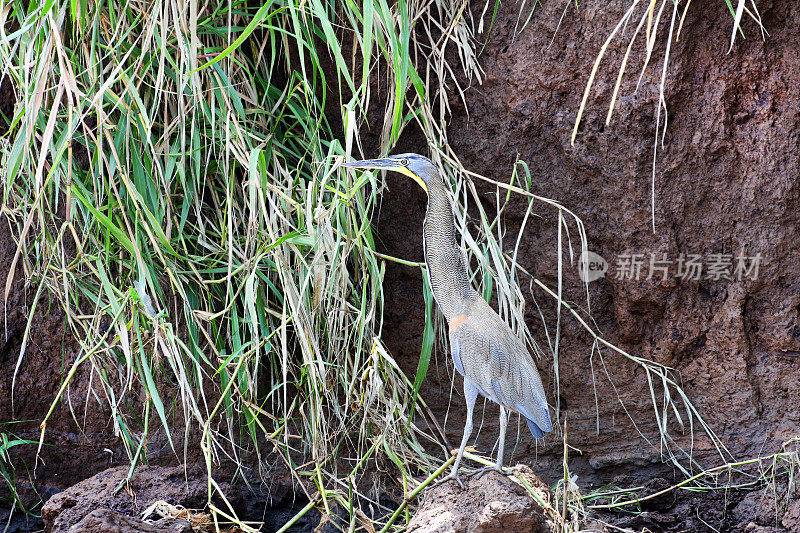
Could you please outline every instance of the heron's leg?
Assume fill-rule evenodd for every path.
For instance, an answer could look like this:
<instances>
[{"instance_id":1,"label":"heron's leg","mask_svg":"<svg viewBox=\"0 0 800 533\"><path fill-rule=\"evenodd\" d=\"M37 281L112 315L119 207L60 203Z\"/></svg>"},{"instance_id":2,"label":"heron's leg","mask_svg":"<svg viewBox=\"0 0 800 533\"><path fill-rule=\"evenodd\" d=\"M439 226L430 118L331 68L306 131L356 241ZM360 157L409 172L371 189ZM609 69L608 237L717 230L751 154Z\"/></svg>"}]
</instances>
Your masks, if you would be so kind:
<instances>
[{"instance_id":1,"label":"heron's leg","mask_svg":"<svg viewBox=\"0 0 800 533\"><path fill-rule=\"evenodd\" d=\"M505 440L508 417L508 411L501 404L500 409L499 423L500 421L500 432L498 450L496 465L482 468L475 471L469 474L471 476L492 470L503 473L504 444Z\"/></svg>"},{"instance_id":2,"label":"heron's leg","mask_svg":"<svg viewBox=\"0 0 800 533\"><path fill-rule=\"evenodd\" d=\"M502 473L502 467L504 456L504 445L506 434L507 425L508 417L508 413L506 409L501 404L500 409L500 429L499 446L496 465L496 470Z\"/></svg>"},{"instance_id":3,"label":"heron's leg","mask_svg":"<svg viewBox=\"0 0 800 533\"><path fill-rule=\"evenodd\" d=\"M478 394L478 390L465 377L464 382L464 388L467 410L466 422L461 443L457 454L456 459L450 474L437 483L442 483L454 478L461 488L465 487L459 476L458 472L461 460L468 441L471 435L473 427L473 413L474 407Z\"/></svg>"}]
</instances>

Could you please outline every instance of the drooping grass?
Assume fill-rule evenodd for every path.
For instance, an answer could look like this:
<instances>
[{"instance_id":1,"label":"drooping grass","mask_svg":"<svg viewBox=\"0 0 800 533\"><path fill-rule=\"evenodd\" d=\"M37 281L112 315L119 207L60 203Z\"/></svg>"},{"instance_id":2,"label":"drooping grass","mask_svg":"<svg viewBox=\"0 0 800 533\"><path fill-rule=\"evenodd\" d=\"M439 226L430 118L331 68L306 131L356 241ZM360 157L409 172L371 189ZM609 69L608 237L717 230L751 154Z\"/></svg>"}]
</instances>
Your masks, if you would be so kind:
<instances>
[{"instance_id":1,"label":"drooping grass","mask_svg":"<svg viewBox=\"0 0 800 533\"><path fill-rule=\"evenodd\" d=\"M12 80L20 97L3 149L3 200L20 244L12 270L21 269L37 289L34 307L45 290L57 297L80 349L41 428L45 441L47 422L78 372L88 367L95 384L94 395L111 405L114 429L134 463L146 458L149 435L160 426L176 454L185 459L198 433L211 475L220 460L238 461L245 448L257 453L265 435L294 472L317 479L324 500L347 458L335 450L355 452L347 473L361 476L368 454L391 449L395 455L428 467L415 431L406 432L411 386L381 343L383 264L376 252L370 223L377 202L376 181L358 183L332 169L337 160L352 154L360 117L369 103L369 74L379 61L393 73L396 84L390 143L403 127L407 85L419 82L407 61L411 20L380 2L335 7L330 1L251 4L38 2L8 5L8 15L21 29L2 38L3 75ZM334 141L325 107L335 97L344 107L345 147ZM349 46L366 59L359 78L342 47ZM24 341L16 369L27 355ZM145 391L144 402L136 401L138 389Z\"/></svg>"},{"instance_id":2,"label":"drooping grass","mask_svg":"<svg viewBox=\"0 0 800 533\"><path fill-rule=\"evenodd\" d=\"M242 463L244 453L267 454L274 447L293 475L317 485L311 502L329 512L329 499L352 501L346 489L382 456L395 464L405 484L416 472L436 470L418 440L438 441L414 420L429 412L419 390L424 368L415 383L405 377L381 342L384 257L377 253L370 224L378 199L376 180L336 172L336 162L356 156L364 114L370 105L373 71L389 75L389 101L380 147L387 152L412 117L407 110L426 105L437 92L444 102L443 86L424 85L410 58L438 54L442 67L444 44L458 47L469 74L479 72L462 3L338 3L316 0L310 2L150 3L36 2L4 5L2 11L18 30L0 35L3 77L11 80L19 98L2 144L3 203L19 246L6 286L6 297L18 270L37 288L14 378L23 364L39 298L47 292L57 297L79 349L41 426L44 443L48 422L80 371L91 375L92 397L111 406L113 428L134 464L148 459L148 440L160 428L177 456L186 460L198 438L209 472L209 506L217 485L213 473L222 460ZM342 107L343 145L336 141L326 108ZM423 48L418 40L439 33L437 48Z\"/></svg>"},{"instance_id":3,"label":"drooping grass","mask_svg":"<svg viewBox=\"0 0 800 533\"><path fill-rule=\"evenodd\" d=\"M643 41L645 50L641 69L636 86L636 91L640 87L646 71L652 59L656 44L663 38L665 47L658 89L658 98L656 104L656 117L651 179L651 215L653 232L655 232L655 178L657 157L659 144L663 145L668 119L668 113L665 96L667 75L672 44L679 39L686 15L693 1L686 0L681 7L681 0L671 0L672 9L664 13L665 9L671 3L666 0L656 1L632 0L624 14L609 34L598 53L590 73L580 104L571 136L571 144L574 145L585 108L601 63L609 46L617 35L624 35L630 24L639 21L629 38L628 45L620 63L605 123L609 126L624 75L627 69L632 49L640 36ZM735 11L730 0L724 1L733 19L733 26L728 53L732 50L737 34L744 38L744 32L741 27L742 17L745 12L757 25L763 38L766 33L755 0L750 0L752 10L747 8L747 0L738 0ZM668 29L660 28L662 21L669 21ZM705 4L697 3L695 8L708 8Z\"/></svg>"}]
</instances>

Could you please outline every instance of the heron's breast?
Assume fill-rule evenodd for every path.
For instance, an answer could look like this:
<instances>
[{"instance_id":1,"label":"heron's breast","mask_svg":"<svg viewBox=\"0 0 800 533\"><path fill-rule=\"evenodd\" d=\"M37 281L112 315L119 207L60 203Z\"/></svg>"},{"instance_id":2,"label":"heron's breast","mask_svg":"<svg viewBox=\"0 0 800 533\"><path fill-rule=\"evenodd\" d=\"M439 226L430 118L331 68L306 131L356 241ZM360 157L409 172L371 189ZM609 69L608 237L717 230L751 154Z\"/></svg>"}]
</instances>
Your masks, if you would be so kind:
<instances>
[{"instance_id":1,"label":"heron's breast","mask_svg":"<svg viewBox=\"0 0 800 533\"><path fill-rule=\"evenodd\" d=\"M449 322L449 330L451 333L457 328L465 323L468 319L467 315L462 314L456 317Z\"/></svg>"}]
</instances>

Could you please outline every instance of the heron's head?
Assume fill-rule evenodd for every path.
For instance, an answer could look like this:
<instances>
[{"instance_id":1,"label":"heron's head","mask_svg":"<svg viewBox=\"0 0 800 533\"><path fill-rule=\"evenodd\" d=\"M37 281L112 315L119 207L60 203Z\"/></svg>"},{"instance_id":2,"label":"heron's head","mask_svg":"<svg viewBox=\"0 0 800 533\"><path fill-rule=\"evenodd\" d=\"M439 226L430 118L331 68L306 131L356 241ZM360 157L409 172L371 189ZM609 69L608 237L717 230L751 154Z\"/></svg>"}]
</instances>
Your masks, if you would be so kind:
<instances>
[{"instance_id":1,"label":"heron's head","mask_svg":"<svg viewBox=\"0 0 800 533\"><path fill-rule=\"evenodd\" d=\"M346 167L364 169L384 170L395 171L406 175L414 179L427 193L430 184L437 180L441 179L435 165L427 158L417 154L407 153L405 154L394 155L379 159L365 160L346 163L341 166Z\"/></svg>"}]
</instances>

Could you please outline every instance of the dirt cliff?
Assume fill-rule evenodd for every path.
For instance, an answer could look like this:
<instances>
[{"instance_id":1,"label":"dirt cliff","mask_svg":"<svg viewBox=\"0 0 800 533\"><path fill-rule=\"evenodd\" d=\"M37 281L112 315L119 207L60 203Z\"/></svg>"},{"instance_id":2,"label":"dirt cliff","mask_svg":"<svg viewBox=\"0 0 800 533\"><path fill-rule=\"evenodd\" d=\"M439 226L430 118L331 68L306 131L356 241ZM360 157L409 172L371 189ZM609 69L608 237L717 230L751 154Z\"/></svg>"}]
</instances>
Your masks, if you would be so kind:
<instances>
[{"instance_id":1,"label":"dirt cliff","mask_svg":"<svg viewBox=\"0 0 800 533\"><path fill-rule=\"evenodd\" d=\"M763 41L755 24L743 24L747 39L739 39L727 54L733 20L723 2L690 6L679 39L672 43L665 93L669 122L657 156L655 178L655 233L651 226L651 178L658 89L666 38L659 39L637 92L643 49L635 45L610 126L604 126L608 104L628 39L613 40L599 71L574 147L570 143L571 131L591 66L605 39L624 12L621 6L579 4L578 10L558 3L539 5L528 27L517 32L520 5L503 2L480 60L486 72L485 82L466 91L467 110L453 97L449 142L468 169L496 179L506 180L517 157L532 168L533 192L556 199L579 215L586 224L589 248L610 263L606 278L589 283L593 315L603 336L624 350L680 370L686 394L736 457L758 455L796 434L800 415L800 343L797 245L798 209L798 93L800 86L798 12L789 1L758 4L768 34ZM618 389L614 392L596 355L590 362L591 340L573 320L566 319L561 356L561 413L568 421L570 443L583 451L571 467L585 478L602 481L604 471L660 464L658 435L645 371L623 358L607 354L603 360ZM387 321L385 340L411 374L416 367L422 327L421 275L418 269L390 264L386 277ZM385 198L378 229L387 254L421 261L421 224L425 207L424 193L408 186L400 175L386 177L392 194ZM543 208L522 236L520 264L551 286L556 286L555 213ZM442 419L450 406L447 430L452 442L459 442L464 410L458 378L449 405L450 376L443 353L425 385L425 393ZM560 468L561 444L557 436L534 448L523 426L513 460L538 461L537 469L555 475ZM527 204L514 201L504 212L510 230L505 240L513 244ZM485 448L493 445L497 429L496 406L488 406L479 441ZM676 276L681 258L688 260L695 253L705 269L699 275ZM745 256L748 268L760 254L758 275L736 276L737 257ZM695 456L715 462L709 440L701 436L695 439ZM619 393L642 433L656 445L648 446L622 411ZM477 181L490 211L494 203L494 186ZM648 280L651 255L669 270L665 280L659 270ZM643 262L639 279L624 268L639 253ZM716 278L711 265L728 263L732 279ZM539 361L546 389L553 391L549 361ZM424 150L424 143L410 135L401 150ZM535 329L539 314L529 297L528 324ZM570 297L582 304L574 266ZM552 302L539 291L536 298L552 318Z\"/></svg>"}]
</instances>

